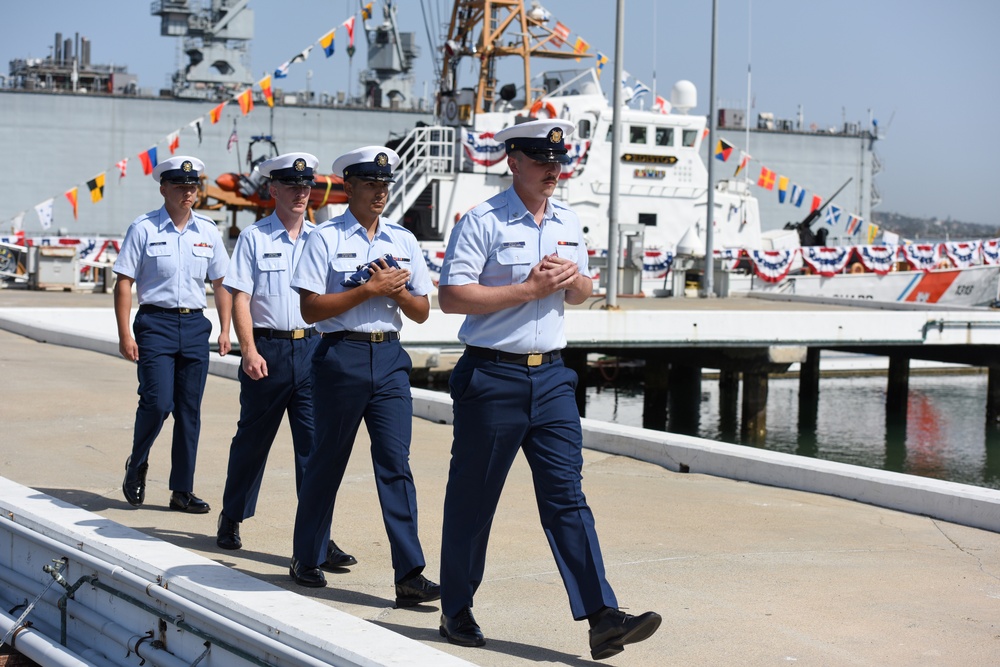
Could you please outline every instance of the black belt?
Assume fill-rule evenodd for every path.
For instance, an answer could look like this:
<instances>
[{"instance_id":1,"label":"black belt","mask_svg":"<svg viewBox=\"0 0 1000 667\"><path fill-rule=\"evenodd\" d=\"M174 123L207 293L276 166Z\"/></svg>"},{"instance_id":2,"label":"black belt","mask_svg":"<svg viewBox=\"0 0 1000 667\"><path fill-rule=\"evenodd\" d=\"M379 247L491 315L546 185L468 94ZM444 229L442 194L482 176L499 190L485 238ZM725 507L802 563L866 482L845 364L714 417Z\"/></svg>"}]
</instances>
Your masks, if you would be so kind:
<instances>
[{"instance_id":1,"label":"black belt","mask_svg":"<svg viewBox=\"0 0 1000 667\"><path fill-rule=\"evenodd\" d=\"M252 329L254 338L261 337L265 337L269 339L286 339L297 340L313 336L317 333L314 328L298 329L288 331L265 328L255 328Z\"/></svg>"},{"instance_id":2,"label":"black belt","mask_svg":"<svg viewBox=\"0 0 1000 667\"><path fill-rule=\"evenodd\" d=\"M204 309L180 308L165 308L153 305L145 304L147 305L140 305L138 309L140 313L157 313L180 314L188 314L201 313Z\"/></svg>"},{"instance_id":3,"label":"black belt","mask_svg":"<svg viewBox=\"0 0 1000 667\"><path fill-rule=\"evenodd\" d=\"M331 338L335 340L343 340L364 341L374 343L399 340L400 336L399 332L381 332L383 331L365 332L337 331L339 332L328 332L321 334L325 338Z\"/></svg>"},{"instance_id":4,"label":"black belt","mask_svg":"<svg viewBox=\"0 0 1000 667\"><path fill-rule=\"evenodd\" d=\"M545 353L515 354L487 348L472 346L466 346L466 352L474 356L498 362L510 363L523 366L534 367L561 359L561 350L556 350Z\"/></svg>"}]
</instances>

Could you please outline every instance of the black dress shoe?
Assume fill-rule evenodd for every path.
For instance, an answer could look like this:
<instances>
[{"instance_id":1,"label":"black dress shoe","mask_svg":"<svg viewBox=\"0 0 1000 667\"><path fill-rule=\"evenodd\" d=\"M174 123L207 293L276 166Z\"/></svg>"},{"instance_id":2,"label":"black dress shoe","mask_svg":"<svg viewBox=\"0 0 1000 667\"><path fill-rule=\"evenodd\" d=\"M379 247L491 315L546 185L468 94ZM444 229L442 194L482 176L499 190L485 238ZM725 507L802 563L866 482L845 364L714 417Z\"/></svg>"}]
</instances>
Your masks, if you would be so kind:
<instances>
[{"instance_id":1,"label":"black dress shoe","mask_svg":"<svg viewBox=\"0 0 1000 667\"><path fill-rule=\"evenodd\" d=\"M441 636L446 638L449 643L469 647L476 647L485 645L485 638L479 626L476 622L469 607L465 607L454 617L449 617L442 613L439 631Z\"/></svg>"},{"instance_id":2,"label":"black dress shoe","mask_svg":"<svg viewBox=\"0 0 1000 667\"><path fill-rule=\"evenodd\" d=\"M341 550L332 539L328 544L326 559L319 567L325 570L334 570L350 566L357 564L357 559L353 556Z\"/></svg>"},{"instance_id":3,"label":"black dress shoe","mask_svg":"<svg viewBox=\"0 0 1000 667\"><path fill-rule=\"evenodd\" d=\"M591 625L589 636L592 658L598 660L610 657L622 652L625 644L635 643L649 638L657 629L662 621L660 615L654 612L647 612L639 616L633 616L616 609L607 607L589 620Z\"/></svg>"},{"instance_id":4,"label":"black dress shoe","mask_svg":"<svg viewBox=\"0 0 1000 667\"><path fill-rule=\"evenodd\" d=\"M173 491L170 498L169 505L170 509L195 514L202 514L210 512L211 509L208 503L200 499L191 492L185 492Z\"/></svg>"},{"instance_id":5,"label":"black dress shoe","mask_svg":"<svg viewBox=\"0 0 1000 667\"><path fill-rule=\"evenodd\" d=\"M148 469L148 462L142 464L137 470L135 475L129 475L129 468L131 460L131 456L129 456L125 465L125 477L123 481L122 488L124 496L128 503L133 506L140 506L143 504L145 497L146 477Z\"/></svg>"},{"instance_id":6,"label":"black dress shoe","mask_svg":"<svg viewBox=\"0 0 1000 667\"><path fill-rule=\"evenodd\" d=\"M421 573L399 582L395 586L397 607L412 607L424 603L440 599L440 586L425 578Z\"/></svg>"},{"instance_id":7,"label":"black dress shoe","mask_svg":"<svg viewBox=\"0 0 1000 667\"><path fill-rule=\"evenodd\" d=\"M290 575L296 583L302 586L316 588L325 587L327 583L323 572L317 567L310 567L302 565L298 560L292 557L290 567Z\"/></svg>"},{"instance_id":8,"label":"black dress shoe","mask_svg":"<svg viewBox=\"0 0 1000 667\"><path fill-rule=\"evenodd\" d=\"M229 519L224 513L220 513L218 524L217 537L217 547L228 550L237 550L242 547L242 543L239 531L240 522Z\"/></svg>"}]
</instances>

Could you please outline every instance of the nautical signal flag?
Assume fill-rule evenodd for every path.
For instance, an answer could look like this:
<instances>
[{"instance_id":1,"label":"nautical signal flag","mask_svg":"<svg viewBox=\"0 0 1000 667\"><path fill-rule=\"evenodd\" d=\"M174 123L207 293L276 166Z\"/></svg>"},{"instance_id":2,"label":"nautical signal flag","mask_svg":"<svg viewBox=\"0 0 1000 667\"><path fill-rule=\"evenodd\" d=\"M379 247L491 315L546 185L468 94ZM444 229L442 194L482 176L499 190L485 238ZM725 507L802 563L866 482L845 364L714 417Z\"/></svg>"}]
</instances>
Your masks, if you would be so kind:
<instances>
[{"instance_id":1,"label":"nautical signal flag","mask_svg":"<svg viewBox=\"0 0 1000 667\"><path fill-rule=\"evenodd\" d=\"M202 125L203 117L200 117L195 120L190 122L189 125L192 129L196 131L199 141L199 146L202 142Z\"/></svg>"},{"instance_id":2,"label":"nautical signal flag","mask_svg":"<svg viewBox=\"0 0 1000 667\"><path fill-rule=\"evenodd\" d=\"M274 107L273 91L271 85L271 75L265 75L258 83L259 86L269 107Z\"/></svg>"},{"instance_id":3,"label":"nautical signal flag","mask_svg":"<svg viewBox=\"0 0 1000 667\"><path fill-rule=\"evenodd\" d=\"M90 196L93 203L98 203L103 199L105 180L105 173L101 173L94 178L88 181L87 184L90 192Z\"/></svg>"},{"instance_id":4,"label":"nautical signal flag","mask_svg":"<svg viewBox=\"0 0 1000 667\"><path fill-rule=\"evenodd\" d=\"M849 236L853 236L860 230L863 220L859 217L852 214L848 218L846 231Z\"/></svg>"},{"instance_id":5,"label":"nautical signal flag","mask_svg":"<svg viewBox=\"0 0 1000 667\"><path fill-rule=\"evenodd\" d=\"M596 57L596 69L599 78L604 67L608 62L608 56L600 52L597 52Z\"/></svg>"},{"instance_id":6,"label":"nautical signal flag","mask_svg":"<svg viewBox=\"0 0 1000 667\"><path fill-rule=\"evenodd\" d=\"M656 111L662 114L669 114L671 109L671 105L664 97L657 95L651 110Z\"/></svg>"},{"instance_id":7,"label":"nautical signal flag","mask_svg":"<svg viewBox=\"0 0 1000 667\"><path fill-rule=\"evenodd\" d=\"M562 47L566 39L567 40L571 30L560 22L557 22L553 30L551 41L556 47Z\"/></svg>"},{"instance_id":8,"label":"nautical signal flag","mask_svg":"<svg viewBox=\"0 0 1000 667\"><path fill-rule=\"evenodd\" d=\"M172 156L175 153L179 146L179 130L171 133L168 137L168 148Z\"/></svg>"},{"instance_id":9,"label":"nautical signal flag","mask_svg":"<svg viewBox=\"0 0 1000 667\"><path fill-rule=\"evenodd\" d=\"M116 163L116 167L117 167L120 173L120 179L125 177L127 169L128 158L126 157Z\"/></svg>"},{"instance_id":10,"label":"nautical signal flag","mask_svg":"<svg viewBox=\"0 0 1000 667\"><path fill-rule=\"evenodd\" d=\"M803 203L804 198L805 190L796 184L792 184L790 203L795 205L797 207L801 207Z\"/></svg>"},{"instance_id":11,"label":"nautical signal flag","mask_svg":"<svg viewBox=\"0 0 1000 667\"><path fill-rule=\"evenodd\" d=\"M870 246L873 244L877 236L880 229L879 226L871 223L869 223L867 237L867 242Z\"/></svg>"},{"instance_id":12,"label":"nautical signal flag","mask_svg":"<svg viewBox=\"0 0 1000 667\"><path fill-rule=\"evenodd\" d=\"M44 231L50 228L53 220L53 198L50 198L34 206L35 211L38 216L40 225Z\"/></svg>"},{"instance_id":13,"label":"nautical signal flag","mask_svg":"<svg viewBox=\"0 0 1000 667\"><path fill-rule=\"evenodd\" d=\"M153 170L157 165L157 148L154 146L139 155L143 168L144 175L151 175Z\"/></svg>"},{"instance_id":14,"label":"nautical signal flag","mask_svg":"<svg viewBox=\"0 0 1000 667\"><path fill-rule=\"evenodd\" d=\"M362 9L362 16L363 20L371 19L373 14L372 10L373 2L368 2Z\"/></svg>"},{"instance_id":15,"label":"nautical signal flag","mask_svg":"<svg viewBox=\"0 0 1000 667\"><path fill-rule=\"evenodd\" d=\"M210 121L213 125L219 122L223 109L228 102L228 101L222 103L210 110L209 115Z\"/></svg>"},{"instance_id":16,"label":"nautical signal flag","mask_svg":"<svg viewBox=\"0 0 1000 667\"><path fill-rule=\"evenodd\" d=\"M814 195L812 199L811 207L810 212L816 211L822 204L822 197L818 196L819 195Z\"/></svg>"},{"instance_id":17,"label":"nautical signal flag","mask_svg":"<svg viewBox=\"0 0 1000 667\"><path fill-rule=\"evenodd\" d=\"M354 47L354 30L355 18L352 14L352 16L346 20L342 25L346 28L348 32L349 42L349 47Z\"/></svg>"},{"instance_id":18,"label":"nautical signal flag","mask_svg":"<svg viewBox=\"0 0 1000 667\"><path fill-rule=\"evenodd\" d=\"M578 36L575 42L574 47L574 53L579 54L584 54L589 50L590 46L583 38ZM577 60L581 60L578 57Z\"/></svg>"},{"instance_id":19,"label":"nautical signal flag","mask_svg":"<svg viewBox=\"0 0 1000 667\"><path fill-rule=\"evenodd\" d=\"M715 149L715 158L724 162L728 160L735 147L723 139L720 138Z\"/></svg>"},{"instance_id":20,"label":"nautical signal flag","mask_svg":"<svg viewBox=\"0 0 1000 667\"><path fill-rule=\"evenodd\" d=\"M739 175L739 173L747 167L751 157L750 155L746 153L741 151L742 156L741 160L736 169L734 173L734 178Z\"/></svg>"},{"instance_id":21,"label":"nautical signal flag","mask_svg":"<svg viewBox=\"0 0 1000 667\"><path fill-rule=\"evenodd\" d=\"M237 129L236 131L235 119L234 122L234 126L230 136L227 143L227 151L230 152L232 151L232 147L237 144L238 140Z\"/></svg>"},{"instance_id":22,"label":"nautical signal flag","mask_svg":"<svg viewBox=\"0 0 1000 667\"><path fill-rule=\"evenodd\" d=\"M328 58L335 54L335 29L330 31L320 38L319 43L323 49L326 56Z\"/></svg>"},{"instance_id":23,"label":"nautical signal flag","mask_svg":"<svg viewBox=\"0 0 1000 667\"><path fill-rule=\"evenodd\" d=\"M758 181L758 186L770 190L774 189L776 173L763 166Z\"/></svg>"},{"instance_id":24,"label":"nautical signal flag","mask_svg":"<svg viewBox=\"0 0 1000 667\"><path fill-rule=\"evenodd\" d=\"M841 209L836 206L831 204L826 213L825 217L825 221L828 225L832 226L836 224L839 220Z\"/></svg>"},{"instance_id":25,"label":"nautical signal flag","mask_svg":"<svg viewBox=\"0 0 1000 667\"><path fill-rule=\"evenodd\" d=\"M67 199L68 199L72 206L74 219L78 219L78 187L74 187L64 193Z\"/></svg>"},{"instance_id":26,"label":"nautical signal flag","mask_svg":"<svg viewBox=\"0 0 1000 667\"><path fill-rule=\"evenodd\" d=\"M243 116L248 114L253 109L252 88L248 88L243 92L237 98Z\"/></svg>"},{"instance_id":27,"label":"nautical signal flag","mask_svg":"<svg viewBox=\"0 0 1000 667\"><path fill-rule=\"evenodd\" d=\"M789 178L785 176L779 176L778 181L778 195L779 203L785 203L786 198L789 184Z\"/></svg>"}]
</instances>

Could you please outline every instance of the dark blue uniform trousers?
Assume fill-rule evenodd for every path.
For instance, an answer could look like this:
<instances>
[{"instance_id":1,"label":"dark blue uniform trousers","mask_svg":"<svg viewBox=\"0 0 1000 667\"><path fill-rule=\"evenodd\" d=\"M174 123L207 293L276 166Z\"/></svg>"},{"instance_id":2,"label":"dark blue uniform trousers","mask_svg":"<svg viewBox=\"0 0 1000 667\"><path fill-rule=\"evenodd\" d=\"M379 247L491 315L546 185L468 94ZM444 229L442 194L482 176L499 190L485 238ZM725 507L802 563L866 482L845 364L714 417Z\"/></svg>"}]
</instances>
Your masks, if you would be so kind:
<instances>
[{"instance_id":1,"label":"dark blue uniform trousers","mask_svg":"<svg viewBox=\"0 0 1000 667\"><path fill-rule=\"evenodd\" d=\"M324 561L336 496L343 478L360 424L364 418L371 441L371 454L383 519L389 542L396 581L423 570L425 563L418 536L416 495L409 459L412 424L412 400L409 381L412 361L397 340L378 343L324 338L319 344L313 363L314 408L316 417L314 446L308 458L298 501L293 538L293 554L304 566L317 566Z\"/></svg>"},{"instance_id":2,"label":"dark blue uniform trousers","mask_svg":"<svg viewBox=\"0 0 1000 667\"><path fill-rule=\"evenodd\" d=\"M136 475L139 467L145 462L167 416L172 413L174 421L169 488L173 491L192 492L200 427L200 408L208 372L211 323L201 312L185 314L138 312L133 323L133 332L139 351L137 370L139 402L136 413L130 475Z\"/></svg>"},{"instance_id":3,"label":"dark blue uniform trousers","mask_svg":"<svg viewBox=\"0 0 1000 667\"><path fill-rule=\"evenodd\" d=\"M267 363L268 375L260 380L252 380L240 366L238 374L241 387L240 400L241 408L237 431L231 443L226 483L223 498L223 515L234 521L242 521L254 515L267 458L284 414L287 410L293 442L296 490L300 490L305 461L312 447L313 435L312 383L311 372L312 358L320 339L318 335L299 339L272 339L262 336L255 338L257 350Z\"/></svg>"},{"instance_id":4,"label":"dark blue uniform trousers","mask_svg":"<svg viewBox=\"0 0 1000 667\"><path fill-rule=\"evenodd\" d=\"M473 602L473 597L483 578L489 533L505 480L518 450L522 449L531 470L540 520L564 584L574 618L578 620L605 607L617 607L616 598L606 578L593 515L582 492L582 430L575 398L576 374L559 360L532 368L465 355L458 361L449 381L454 408L454 439L444 507L441 559L442 612L451 617Z\"/></svg>"}]
</instances>

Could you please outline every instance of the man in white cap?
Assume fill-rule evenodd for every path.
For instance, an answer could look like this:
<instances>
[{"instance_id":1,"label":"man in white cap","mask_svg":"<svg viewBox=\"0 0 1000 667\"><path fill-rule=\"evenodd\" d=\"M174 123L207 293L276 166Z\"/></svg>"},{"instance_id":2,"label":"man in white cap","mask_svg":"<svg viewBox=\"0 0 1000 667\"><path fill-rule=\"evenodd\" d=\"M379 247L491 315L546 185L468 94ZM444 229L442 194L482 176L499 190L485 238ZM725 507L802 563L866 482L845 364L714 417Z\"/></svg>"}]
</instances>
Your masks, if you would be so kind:
<instances>
[{"instance_id":1,"label":"man in white cap","mask_svg":"<svg viewBox=\"0 0 1000 667\"><path fill-rule=\"evenodd\" d=\"M454 439L444 508L441 559L441 635L459 646L482 646L486 641L472 614L473 596L483 579L489 531L506 476L518 450L522 450L531 468L540 519L568 595L574 620L589 620L591 656L600 660L622 652L624 645L649 638L660 624L660 616L652 611L637 617L619 611L615 594L606 579L594 518L582 490L582 431L575 395L578 376L563 364L560 350L566 346L563 303L582 304L592 293L593 285L579 219L567 206L552 198L563 164L568 162L565 138L574 127L566 121L551 119L521 123L498 132L494 139L505 144L513 186L469 211L455 226L448 243L439 284L439 305L444 312L466 314L458 338L467 346L450 377L454 416Z\"/></svg>"},{"instance_id":2,"label":"man in white cap","mask_svg":"<svg viewBox=\"0 0 1000 667\"><path fill-rule=\"evenodd\" d=\"M309 153L287 153L263 162L256 168L262 177L269 178L268 189L275 207L273 213L249 226L239 236L228 271L223 283L233 296L233 319L242 357L239 371L241 411L237 431L231 443L227 477L217 532L217 545L223 549L241 549L240 522L254 515L267 458L283 416L287 412L293 442L296 489L300 489L305 460L312 446L314 428L311 363L320 336L301 317L298 295L291 290L291 276L314 224L305 219L317 158ZM343 552L331 539L327 547L327 557L320 567L332 568L356 565L356 558Z\"/></svg>"},{"instance_id":3,"label":"man in white cap","mask_svg":"<svg viewBox=\"0 0 1000 667\"><path fill-rule=\"evenodd\" d=\"M192 493L200 425L200 407L208 372L211 323L202 313L206 306L205 279L211 280L221 330L218 342L220 356L230 352L231 295L221 286L229 261L221 236L214 222L193 212L199 179L205 168L201 160L187 156L175 156L157 165L152 172L165 202L162 207L134 220L127 231L113 269L117 275L114 298L120 353L128 360L138 362L139 397L131 455L126 462L122 491L129 505L140 506L144 502L149 452L167 416L173 414L174 423L169 487L172 491L168 507L174 510L198 514L210 512L210 506ZM129 323L133 284L137 294L139 309L130 332Z\"/></svg>"},{"instance_id":4,"label":"man in white cap","mask_svg":"<svg viewBox=\"0 0 1000 667\"><path fill-rule=\"evenodd\" d=\"M307 462L298 500L290 574L299 585L317 587L327 584L320 567L336 499L362 418L368 430L376 483L391 552L397 607L410 607L440 598L439 586L423 577L425 562L418 535L416 494L409 461L412 420L412 401L409 380L411 360L399 342L403 315L419 324L428 318L431 279L414 234L382 218L394 169L400 159L394 151L382 146L367 146L338 157L332 171L343 176L349 209L317 228L309 237L291 284L299 293L303 318L323 333L313 363L314 405L331 407L317 414L315 443Z\"/></svg>"}]
</instances>

